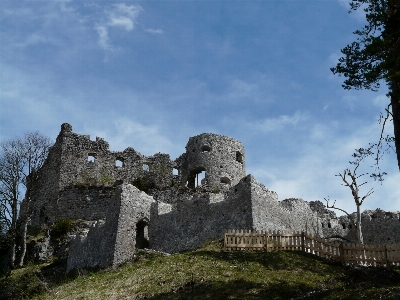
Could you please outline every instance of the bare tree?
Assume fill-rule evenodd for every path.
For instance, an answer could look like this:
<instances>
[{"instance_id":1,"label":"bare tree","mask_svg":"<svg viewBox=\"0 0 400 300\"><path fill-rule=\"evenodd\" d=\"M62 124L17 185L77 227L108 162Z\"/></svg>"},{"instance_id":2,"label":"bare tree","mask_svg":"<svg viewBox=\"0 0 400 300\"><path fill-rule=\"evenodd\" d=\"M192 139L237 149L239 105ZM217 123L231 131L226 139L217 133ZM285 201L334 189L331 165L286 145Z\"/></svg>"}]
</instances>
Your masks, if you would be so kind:
<instances>
[{"instance_id":1,"label":"bare tree","mask_svg":"<svg viewBox=\"0 0 400 300\"><path fill-rule=\"evenodd\" d=\"M0 218L11 238L10 253L10 264L13 269L16 258L16 241L18 230L17 222L19 217L20 204L23 198L24 191L27 198L30 198L29 186L34 178L35 171L41 167L47 157L51 142L49 138L43 136L37 132L28 133L23 136L5 141L0 144ZM27 214L21 218L24 228L22 235L26 237L26 226L30 215ZM23 241L23 255L18 265L22 265L25 253L26 245L26 241ZM27 199L27 203L29 207L30 199Z\"/></svg>"},{"instance_id":2,"label":"bare tree","mask_svg":"<svg viewBox=\"0 0 400 300\"><path fill-rule=\"evenodd\" d=\"M342 185L350 188L351 192L357 208L356 216L356 220L354 220L352 215L351 215L346 211L342 209L335 206L336 200L334 201L333 205L329 206L329 202L330 198L328 196L328 199L324 198L327 204L327 208L337 209L345 213L349 218L352 224L356 229L357 235L357 239L358 243L363 244L362 226L361 213L361 206L367 197L371 195L374 192L372 187L362 198L360 195L360 187L368 182L364 182L358 185L357 180L363 176L368 174L366 173L357 176L357 170L360 165L360 162L365 158L362 156L357 156L357 152L360 154L360 148L352 157L356 157L356 160L350 163L355 165L354 171L347 168L343 172L334 176L339 176L343 181Z\"/></svg>"}]
</instances>

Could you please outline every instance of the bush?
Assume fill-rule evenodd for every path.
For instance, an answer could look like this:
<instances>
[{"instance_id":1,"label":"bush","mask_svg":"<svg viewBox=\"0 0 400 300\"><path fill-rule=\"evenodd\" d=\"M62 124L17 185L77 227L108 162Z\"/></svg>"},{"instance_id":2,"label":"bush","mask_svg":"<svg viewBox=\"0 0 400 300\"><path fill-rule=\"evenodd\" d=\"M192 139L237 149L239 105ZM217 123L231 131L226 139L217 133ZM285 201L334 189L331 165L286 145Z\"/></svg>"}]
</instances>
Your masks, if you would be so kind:
<instances>
[{"instance_id":1,"label":"bush","mask_svg":"<svg viewBox=\"0 0 400 300\"><path fill-rule=\"evenodd\" d=\"M67 234L72 229L73 225L73 221L69 219L59 219L53 227L53 228L52 232L54 236L59 236L57 237Z\"/></svg>"},{"instance_id":2,"label":"bush","mask_svg":"<svg viewBox=\"0 0 400 300\"><path fill-rule=\"evenodd\" d=\"M154 183L150 180L146 178L143 178L139 177L132 181L132 185L139 189L139 190L147 193L150 189L154 188Z\"/></svg>"}]
</instances>

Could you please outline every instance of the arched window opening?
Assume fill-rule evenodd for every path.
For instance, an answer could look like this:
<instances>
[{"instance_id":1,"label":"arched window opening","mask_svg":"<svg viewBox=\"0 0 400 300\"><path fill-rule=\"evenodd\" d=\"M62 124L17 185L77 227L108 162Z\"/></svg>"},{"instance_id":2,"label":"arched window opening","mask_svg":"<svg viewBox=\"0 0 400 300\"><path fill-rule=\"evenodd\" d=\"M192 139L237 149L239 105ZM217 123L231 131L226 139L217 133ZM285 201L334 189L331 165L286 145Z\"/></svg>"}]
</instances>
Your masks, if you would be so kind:
<instances>
[{"instance_id":1,"label":"arched window opening","mask_svg":"<svg viewBox=\"0 0 400 300\"><path fill-rule=\"evenodd\" d=\"M322 228L324 228L324 223L321 223Z\"/></svg>"},{"instance_id":2,"label":"arched window opening","mask_svg":"<svg viewBox=\"0 0 400 300\"><path fill-rule=\"evenodd\" d=\"M201 148L201 150L203 153L207 153L211 151L211 147L207 145L203 145Z\"/></svg>"},{"instance_id":3,"label":"arched window opening","mask_svg":"<svg viewBox=\"0 0 400 300\"><path fill-rule=\"evenodd\" d=\"M220 180L221 183L224 184L230 184L230 179L227 177L221 177Z\"/></svg>"},{"instance_id":4,"label":"arched window opening","mask_svg":"<svg viewBox=\"0 0 400 300\"><path fill-rule=\"evenodd\" d=\"M236 151L236 161L242 163L243 163L243 155L240 153L242 152Z\"/></svg>"},{"instance_id":5,"label":"arched window opening","mask_svg":"<svg viewBox=\"0 0 400 300\"><path fill-rule=\"evenodd\" d=\"M343 223L342 224L343 229L346 229L346 225L347 224Z\"/></svg>"},{"instance_id":6,"label":"arched window opening","mask_svg":"<svg viewBox=\"0 0 400 300\"><path fill-rule=\"evenodd\" d=\"M124 162L122 158L117 158L115 163L116 167L124 167Z\"/></svg>"},{"instance_id":7,"label":"arched window opening","mask_svg":"<svg viewBox=\"0 0 400 300\"><path fill-rule=\"evenodd\" d=\"M331 223L328 223L328 228L331 228Z\"/></svg>"},{"instance_id":8,"label":"arched window opening","mask_svg":"<svg viewBox=\"0 0 400 300\"><path fill-rule=\"evenodd\" d=\"M142 167L143 171L149 171L150 170L150 166L149 163L143 163Z\"/></svg>"},{"instance_id":9,"label":"arched window opening","mask_svg":"<svg viewBox=\"0 0 400 300\"><path fill-rule=\"evenodd\" d=\"M149 248L148 226L148 223L144 220L140 220L136 225L136 243L135 247L139 249Z\"/></svg>"},{"instance_id":10,"label":"arched window opening","mask_svg":"<svg viewBox=\"0 0 400 300\"><path fill-rule=\"evenodd\" d=\"M178 169L174 168L173 169L173 175L179 175L179 173Z\"/></svg>"},{"instance_id":11,"label":"arched window opening","mask_svg":"<svg viewBox=\"0 0 400 300\"><path fill-rule=\"evenodd\" d=\"M94 153L90 153L89 152L87 161L90 162L94 163L95 161L96 154Z\"/></svg>"},{"instance_id":12,"label":"arched window opening","mask_svg":"<svg viewBox=\"0 0 400 300\"><path fill-rule=\"evenodd\" d=\"M191 188L195 188L202 185L204 183L206 175L205 173L205 169L203 168L198 168L191 170L189 176L188 175L188 180L187 187Z\"/></svg>"}]
</instances>

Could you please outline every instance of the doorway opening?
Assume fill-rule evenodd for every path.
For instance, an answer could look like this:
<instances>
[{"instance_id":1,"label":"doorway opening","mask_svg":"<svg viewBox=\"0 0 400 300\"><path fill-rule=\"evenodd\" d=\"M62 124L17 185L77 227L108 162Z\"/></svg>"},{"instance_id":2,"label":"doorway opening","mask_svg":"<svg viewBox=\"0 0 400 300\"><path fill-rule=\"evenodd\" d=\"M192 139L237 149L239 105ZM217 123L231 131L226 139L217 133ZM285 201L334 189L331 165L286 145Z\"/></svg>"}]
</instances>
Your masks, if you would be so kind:
<instances>
[{"instance_id":1,"label":"doorway opening","mask_svg":"<svg viewBox=\"0 0 400 300\"><path fill-rule=\"evenodd\" d=\"M139 249L149 248L148 227L148 223L144 220L140 220L136 225L136 243L135 247Z\"/></svg>"}]
</instances>

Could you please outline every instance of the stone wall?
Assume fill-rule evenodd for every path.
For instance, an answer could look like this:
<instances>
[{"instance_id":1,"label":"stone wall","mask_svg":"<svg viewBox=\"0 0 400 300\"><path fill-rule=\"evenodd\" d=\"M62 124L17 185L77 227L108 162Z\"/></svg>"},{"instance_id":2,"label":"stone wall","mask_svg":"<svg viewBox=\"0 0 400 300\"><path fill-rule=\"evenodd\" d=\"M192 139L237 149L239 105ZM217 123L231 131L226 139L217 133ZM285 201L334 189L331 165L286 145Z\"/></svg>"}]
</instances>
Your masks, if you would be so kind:
<instances>
[{"instance_id":1,"label":"stone wall","mask_svg":"<svg viewBox=\"0 0 400 300\"><path fill-rule=\"evenodd\" d=\"M168 154L158 153L152 156L144 156L132 148L128 148L121 152L110 151L108 143L97 136L95 141L90 140L90 136L73 133L71 125L64 123L54 145L51 149L48 157L40 172L39 180L32 188L32 205L34 209L31 224L35 226L47 222L53 222L60 218L75 218L93 220L104 217L105 211L109 198L102 195L102 190L123 183L130 183L139 178L151 188L158 190L164 189L174 184L173 168L175 164ZM93 191L96 187L100 191ZM84 190L93 189L88 192Z\"/></svg>"},{"instance_id":2,"label":"stone wall","mask_svg":"<svg viewBox=\"0 0 400 300\"><path fill-rule=\"evenodd\" d=\"M38 170L37 179L34 186L31 187L31 208L33 212L31 219L32 225L37 225L47 223L52 214L56 210L60 181L60 168L62 163L61 158L61 145L57 142L49 149L49 153L45 163L42 168ZM21 207L27 208L23 200ZM49 210L49 214L45 213Z\"/></svg>"},{"instance_id":3,"label":"stone wall","mask_svg":"<svg viewBox=\"0 0 400 300\"><path fill-rule=\"evenodd\" d=\"M173 162L168 154L157 153L151 156L144 156L131 147L119 152L109 151L109 143L98 137L93 141L89 136L73 133L71 125L65 123L61 127L61 131L44 165L39 171L39 179L32 188L32 225L54 222L58 219L79 219L96 221L90 230L77 236L71 246L68 268L115 266L132 257L135 248L149 247L166 252L176 252L199 247L209 239L221 238L226 229L281 230L303 231L327 238L355 241L355 230L347 216L336 217L335 212L326 209L325 205L318 201L309 202L294 198L278 201L278 195L264 186L251 175L246 175L244 146L238 141L229 137L213 134L202 134L190 138L186 146L186 152ZM386 213L380 210L364 212L362 218L365 243L377 244L400 243L400 213ZM199 172L205 172L205 178L197 183ZM133 183L147 193L142 192L128 183ZM178 175L173 174L173 168L178 169Z\"/></svg>"},{"instance_id":4,"label":"stone wall","mask_svg":"<svg viewBox=\"0 0 400 300\"><path fill-rule=\"evenodd\" d=\"M148 241L147 228L150 217L150 208L155 199L140 191L135 187L129 184L125 184L118 187L114 196L111 200L107 209L106 221L95 222L88 232L78 236L71 242L68 259L67 268L67 272L75 269L87 267L93 268L111 266L115 267L132 258L135 252L135 248L147 246Z\"/></svg>"},{"instance_id":5,"label":"stone wall","mask_svg":"<svg viewBox=\"0 0 400 300\"><path fill-rule=\"evenodd\" d=\"M223 236L224 230L234 228L253 229L252 219L251 202L247 189L241 189L232 197L226 198L224 194L207 192L200 192L187 199L178 201L176 205L176 209L172 209L172 206L166 206L161 202L157 202L152 205L149 230L150 246L153 249L169 253L178 252L184 250L197 248L210 239L217 239Z\"/></svg>"},{"instance_id":6,"label":"stone wall","mask_svg":"<svg viewBox=\"0 0 400 300\"><path fill-rule=\"evenodd\" d=\"M224 193L199 192L186 199L180 199L174 208L171 204L168 211L160 211L160 205L165 205L159 201L152 205L149 232L151 248L166 252L177 252L198 247L209 239L217 239L223 236L224 230L233 229L274 230L286 230L303 231L315 234L329 234L329 230L323 231L317 220L324 215L318 216L318 212L313 212L308 202L300 199L290 199L279 202L277 194L258 182L252 175L248 175L228 191Z\"/></svg>"},{"instance_id":7,"label":"stone wall","mask_svg":"<svg viewBox=\"0 0 400 300\"><path fill-rule=\"evenodd\" d=\"M206 184L212 190L226 190L238 183L240 179L246 176L245 165L245 153L243 145L235 139L225 136L214 134L205 134L207 133L192 137L188 141L186 148L186 152L177 159L176 162L179 173L181 185L186 185L194 189L197 174L203 171L205 172L205 177L203 182L198 184Z\"/></svg>"},{"instance_id":8,"label":"stone wall","mask_svg":"<svg viewBox=\"0 0 400 300\"><path fill-rule=\"evenodd\" d=\"M91 188L80 187L79 188L72 186L65 189L59 192L59 198L57 214L53 214L53 220L62 219L73 219L96 220L105 218L111 201L117 188L113 187Z\"/></svg>"},{"instance_id":9,"label":"stone wall","mask_svg":"<svg viewBox=\"0 0 400 300\"><path fill-rule=\"evenodd\" d=\"M362 214L362 230L365 244L376 244L383 245L395 243L400 244L400 212L386 212L380 209L373 210L365 210Z\"/></svg>"}]
</instances>

